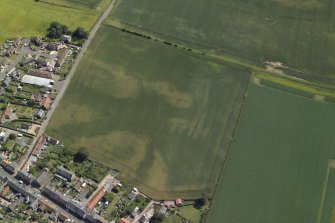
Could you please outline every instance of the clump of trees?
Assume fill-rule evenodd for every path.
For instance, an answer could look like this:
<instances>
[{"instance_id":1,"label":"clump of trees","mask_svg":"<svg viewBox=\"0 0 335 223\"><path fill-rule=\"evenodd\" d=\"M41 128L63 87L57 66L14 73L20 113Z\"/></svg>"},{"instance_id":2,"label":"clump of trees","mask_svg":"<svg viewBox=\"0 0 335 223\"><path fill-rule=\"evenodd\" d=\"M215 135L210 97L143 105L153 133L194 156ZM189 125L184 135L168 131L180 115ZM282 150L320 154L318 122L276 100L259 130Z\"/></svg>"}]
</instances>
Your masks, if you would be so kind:
<instances>
[{"instance_id":1,"label":"clump of trees","mask_svg":"<svg viewBox=\"0 0 335 223\"><path fill-rule=\"evenodd\" d=\"M71 32L66 25L58 23L59 22L51 22L51 23L48 29L47 30L47 37L52 38L59 38L63 35L67 35L71 34Z\"/></svg>"},{"instance_id":2,"label":"clump of trees","mask_svg":"<svg viewBox=\"0 0 335 223\"><path fill-rule=\"evenodd\" d=\"M74 40L77 41L83 41L87 39L89 34L83 27L77 27L74 32L70 32L72 31L65 25L54 21L55 22L51 22L47 30L47 37L51 38L52 39L61 38L62 35L71 35Z\"/></svg>"},{"instance_id":3,"label":"clump of trees","mask_svg":"<svg viewBox=\"0 0 335 223\"><path fill-rule=\"evenodd\" d=\"M80 27L78 27L72 34L72 38L75 40L86 40L88 37L88 33L84 28Z\"/></svg>"}]
</instances>

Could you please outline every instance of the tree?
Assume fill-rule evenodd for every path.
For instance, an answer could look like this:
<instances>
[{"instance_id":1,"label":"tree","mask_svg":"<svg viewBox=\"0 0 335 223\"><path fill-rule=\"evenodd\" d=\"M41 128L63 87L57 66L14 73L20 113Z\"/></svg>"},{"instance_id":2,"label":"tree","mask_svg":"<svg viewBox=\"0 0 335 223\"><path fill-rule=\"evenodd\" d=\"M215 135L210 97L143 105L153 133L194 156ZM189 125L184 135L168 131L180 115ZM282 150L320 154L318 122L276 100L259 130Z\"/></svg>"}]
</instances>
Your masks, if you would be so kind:
<instances>
[{"instance_id":1,"label":"tree","mask_svg":"<svg viewBox=\"0 0 335 223\"><path fill-rule=\"evenodd\" d=\"M12 140L16 138L16 134L12 133L9 135L9 139Z\"/></svg>"},{"instance_id":2,"label":"tree","mask_svg":"<svg viewBox=\"0 0 335 223\"><path fill-rule=\"evenodd\" d=\"M28 102L27 100L27 105L30 107L35 107L35 101L33 100L29 100Z\"/></svg>"},{"instance_id":3,"label":"tree","mask_svg":"<svg viewBox=\"0 0 335 223\"><path fill-rule=\"evenodd\" d=\"M88 159L89 153L87 148L83 147L79 149L74 155L74 161L80 163Z\"/></svg>"},{"instance_id":4,"label":"tree","mask_svg":"<svg viewBox=\"0 0 335 223\"><path fill-rule=\"evenodd\" d=\"M165 216L159 213L155 212L153 216L150 220L149 222L152 223L159 223L163 222Z\"/></svg>"},{"instance_id":5,"label":"tree","mask_svg":"<svg viewBox=\"0 0 335 223\"><path fill-rule=\"evenodd\" d=\"M73 39L78 40L86 40L88 37L88 33L89 32L85 31L85 29L81 27L77 27L77 28L72 34Z\"/></svg>"},{"instance_id":6,"label":"tree","mask_svg":"<svg viewBox=\"0 0 335 223\"><path fill-rule=\"evenodd\" d=\"M47 30L47 37L52 38L59 38L63 35L69 35L71 33L66 25L58 23L59 22L51 22L51 23L48 29Z\"/></svg>"}]
</instances>

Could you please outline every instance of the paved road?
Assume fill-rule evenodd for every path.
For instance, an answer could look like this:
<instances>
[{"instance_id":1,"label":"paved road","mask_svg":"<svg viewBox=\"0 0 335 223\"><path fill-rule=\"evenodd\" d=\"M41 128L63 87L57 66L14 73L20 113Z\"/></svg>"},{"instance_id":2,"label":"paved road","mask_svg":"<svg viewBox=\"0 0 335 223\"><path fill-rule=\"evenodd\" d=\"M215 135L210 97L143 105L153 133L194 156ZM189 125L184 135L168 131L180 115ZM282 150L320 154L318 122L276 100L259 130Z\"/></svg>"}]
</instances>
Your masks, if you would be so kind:
<instances>
[{"instance_id":1,"label":"paved road","mask_svg":"<svg viewBox=\"0 0 335 223\"><path fill-rule=\"evenodd\" d=\"M65 81L64 82L62 89L59 91L57 96L50 111L48 112L46 120L43 122L38 135L35 137L33 142L28 151L23 163L25 164L26 163L35 144L37 140L44 132L55 110L63 96L71 80L72 79L76 69L85 53L88 47L95 35L102 23L107 17L110 13L113 8L114 4L117 0L113 0L110 4L106 10L99 19L95 25L90 32L88 39L85 42L82 47L72 68ZM22 169L23 165L19 167Z\"/></svg>"}]
</instances>

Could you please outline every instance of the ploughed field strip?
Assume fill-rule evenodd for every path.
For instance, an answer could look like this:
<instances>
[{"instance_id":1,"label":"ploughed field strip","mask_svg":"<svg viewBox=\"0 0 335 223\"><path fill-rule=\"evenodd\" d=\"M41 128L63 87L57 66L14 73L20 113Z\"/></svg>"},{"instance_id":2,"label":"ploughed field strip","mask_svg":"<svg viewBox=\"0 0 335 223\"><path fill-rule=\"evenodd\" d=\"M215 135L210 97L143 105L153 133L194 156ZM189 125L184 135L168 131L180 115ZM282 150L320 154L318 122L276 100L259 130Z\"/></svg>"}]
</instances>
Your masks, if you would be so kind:
<instances>
[{"instance_id":1,"label":"ploughed field strip","mask_svg":"<svg viewBox=\"0 0 335 223\"><path fill-rule=\"evenodd\" d=\"M86 29L90 29L94 24L103 9L96 10L82 9L81 10L53 5L42 2L27 0L1 0L0 13L0 43L4 42L8 38L26 37L37 36L44 36L47 28L52 21L57 21L68 26L73 30L78 26L82 26ZM107 0L103 0L103 6L107 6ZM54 2L61 2L66 0L54 0Z\"/></svg>"},{"instance_id":2,"label":"ploughed field strip","mask_svg":"<svg viewBox=\"0 0 335 223\"><path fill-rule=\"evenodd\" d=\"M222 178L219 183L209 215L208 222L221 222L238 223L242 222L257 223L263 222L282 223L293 222L316 223L323 223L330 222L333 215L335 198L334 179L335 137L334 139L335 123L334 117L335 109L335 104L315 101L305 97L264 86L257 86L252 84L249 88L246 102L224 169Z\"/></svg>"},{"instance_id":3,"label":"ploughed field strip","mask_svg":"<svg viewBox=\"0 0 335 223\"><path fill-rule=\"evenodd\" d=\"M333 1L325 0L318 1L314 0L255 0L251 1L239 0L174 0L168 1L146 0L122 0L110 16L109 24L132 29L139 29L145 32L159 34L173 42L177 41L212 50L218 53L226 53L262 63L268 60L283 62L286 66L306 72L311 72L319 76L334 76L335 64L335 21L335 5Z\"/></svg>"},{"instance_id":4,"label":"ploughed field strip","mask_svg":"<svg viewBox=\"0 0 335 223\"><path fill-rule=\"evenodd\" d=\"M74 149L87 147L92 158L121 171L121 175L129 182L139 187L141 191L155 198L174 198L178 196L185 198L198 198L202 193L210 194L217 180L241 107L250 76L250 74L230 69L219 64L207 61L190 53L163 44L126 34L110 27L102 26L94 39L80 65L66 93L49 125L48 134L61 139L65 144Z\"/></svg>"}]
</instances>

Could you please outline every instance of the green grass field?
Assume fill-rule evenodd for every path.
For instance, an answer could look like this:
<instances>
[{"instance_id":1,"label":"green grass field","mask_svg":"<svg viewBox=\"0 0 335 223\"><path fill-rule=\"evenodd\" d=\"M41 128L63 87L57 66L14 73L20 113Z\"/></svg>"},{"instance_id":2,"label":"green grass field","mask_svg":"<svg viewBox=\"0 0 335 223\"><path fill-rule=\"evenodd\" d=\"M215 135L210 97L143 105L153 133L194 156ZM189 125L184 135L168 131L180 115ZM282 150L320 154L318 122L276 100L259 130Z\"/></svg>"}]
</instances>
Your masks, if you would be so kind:
<instances>
[{"instance_id":1,"label":"green grass field","mask_svg":"<svg viewBox=\"0 0 335 223\"><path fill-rule=\"evenodd\" d=\"M60 139L72 149L87 147L92 158L121 171L123 178L154 198L174 198L178 196L185 198L199 197L203 193L211 193L218 176L237 118L250 76L250 74L229 69L219 64L206 61L187 52L157 42L136 38L104 25L98 32L81 63L66 93L49 125L48 134Z\"/></svg>"},{"instance_id":2,"label":"green grass field","mask_svg":"<svg viewBox=\"0 0 335 223\"><path fill-rule=\"evenodd\" d=\"M226 161L222 179L218 186L207 222L252 223L285 223L289 222L322 223L330 222L335 199L334 181L334 164L329 165L330 160L335 158L334 139L335 123L334 115L335 111L335 104L320 102L272 88L262 86L250 85L247 99L236 134Z\"/></svg>"},{"instance_id":3,"label":"green grass field","mask_svg":"<svg viewBox=\"0 0 335 223\"><path fill-rule=\"evenodd\" d=\"M53 4L54 5L66 7L78 9L103 9L105 5L110 1L108 0L40 0L41 2Z\"/></svg>"},{"instance_id":4,"label":"green grass field","mask_svg":"<svg viewBox=\"0 0 335 223\"><path fill-rule=\"evenodd\" d=\"M1 43L8 38L16 38L22 36L26 37L39 35L44 36L47 28L52 21L56 21L68 25L71 29L75 29L77 26L81 26L87 29L91 28L109 1L110 0L103 0L100 4L101 8L93 9L76 9L57 6L40 2L35 2L32 0L2 0L0 8L0 43ZM56 0L60 2L65 0ZM78 8L80 5L78 2Z\"/></svg>"},{"instance_id":5,"label":"green grass field","mask_svg":"<svg viewBox=\"0 0 335 223\"><path fill-rule=\"evenodd\" d=\"M219 53L225 53L244 58L260 63L266 61L282 61L284 65L304 71L316 73L321 76L335 76L335 33L335 4L328 0L270 0L266 1L262 0L247 1L243 0L196 0L174 0L168 1L146 0L122 0L112 13L110 22L117 25L138 28L144 31L161 35L172 40L191 44L200 47L213 50Z\"/></svg>"}]
</instances>

